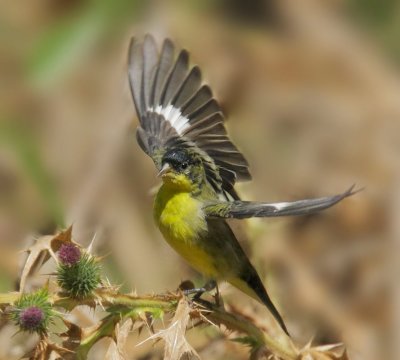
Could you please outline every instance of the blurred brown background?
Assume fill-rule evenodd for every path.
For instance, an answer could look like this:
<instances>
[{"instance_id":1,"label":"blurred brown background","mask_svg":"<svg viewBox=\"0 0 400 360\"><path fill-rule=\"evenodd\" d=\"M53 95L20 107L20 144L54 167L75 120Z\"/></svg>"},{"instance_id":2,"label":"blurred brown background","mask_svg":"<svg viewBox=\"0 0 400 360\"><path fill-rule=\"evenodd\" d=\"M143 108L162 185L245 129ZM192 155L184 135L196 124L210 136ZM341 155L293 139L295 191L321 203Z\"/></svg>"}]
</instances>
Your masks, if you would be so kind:
<instances>
[{"instance_id":1,"label":"blurred brown background","mask_svg":"<svg viewBox=\"0 0 400 360\"><path fill-rule=\"evenodd\" d=\"M152 162L137 146L134 134L137 122L127 80L126 55L130 37L152 32L160 41L167 36L189 50L226 111L231 136L250 162L254 181L238 185L239 193L248 200L280 201L329 195L343 191L353 183L366 189L323 214L300 218L252 220L246 223L248 238L244 243L273 298L282 312L296 343L305 345L313 337L315 345L345 341L351 359L399 359L400 351L395 339L400 330L397 305L400 295L395 289L399 249L400 173L400 3L395 0L276 0L160 1L118 0L65 1L34 0L27 2L1 2L0 18L0 292L14 291L22 260L17 251L27 246L36 235L52 233L59 227L73 223L75 240L87 246L96 233L95 247L98 254L111 253L105 264L105 273L112 282L122 283L125 290L136 289L139 293L160 292L176 289L180 281L189 278L200 284L202 280L166 245L152 222L152 189L158 184ZM245 359L248 355L243 346L218 338L218 331L192 329L190 337L204 359ZM19 335L8 341L16 328L3 324L0 333L0 359L18 358L34 343ZM267 312L228 286L221 286L226 304L235 296L235 304L249 314L256 314L266 326L274 326ZM160 347L147 344L135 348L137 337L133 336L128 346L129 359L160 359ZM93 350L92 358L101 358L102 350L100 345ZM47 277L42 275L32 281L32 286L42 283Z\"/></svg>"}]
</instances>

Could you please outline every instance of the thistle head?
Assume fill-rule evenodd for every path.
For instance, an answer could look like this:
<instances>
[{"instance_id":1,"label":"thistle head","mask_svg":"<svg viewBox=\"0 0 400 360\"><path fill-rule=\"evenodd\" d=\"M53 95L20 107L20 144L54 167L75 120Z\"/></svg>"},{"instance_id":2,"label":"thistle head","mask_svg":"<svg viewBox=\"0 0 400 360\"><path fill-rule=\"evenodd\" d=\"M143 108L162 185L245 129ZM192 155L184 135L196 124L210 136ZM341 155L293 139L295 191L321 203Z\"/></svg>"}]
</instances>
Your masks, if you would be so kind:
<instances>
[{"instance_id":1,"label":"thistle head","mask_svg":"<svg viewBox=\"0 0 400 360\"><path fill-rule=\"evenodd\" d=\"M15 303L10 313L10 317L13 321L22 331L35 332L41 334L43 334L47 332L49 324L53 322L55 316L57 316L48 298L48 293L47 289L41 289L36 292L29 294L23 294Z\"/></svg>"}]
</instances>

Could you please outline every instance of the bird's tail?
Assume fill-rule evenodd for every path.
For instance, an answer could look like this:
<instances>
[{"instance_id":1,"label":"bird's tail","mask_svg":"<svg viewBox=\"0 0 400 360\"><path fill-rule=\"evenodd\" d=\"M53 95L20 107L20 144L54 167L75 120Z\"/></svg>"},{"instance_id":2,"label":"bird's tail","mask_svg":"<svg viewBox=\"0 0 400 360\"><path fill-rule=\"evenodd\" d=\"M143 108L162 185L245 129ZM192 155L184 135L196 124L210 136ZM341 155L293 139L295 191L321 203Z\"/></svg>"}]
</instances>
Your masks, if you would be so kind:
<instances>
[{"instance_id":1,"label":"bird's tail","mask_svg":"<svg viewBox=\"0 0 400 360\"><path fill-rule=\"evenodd\" d=\"M246 268L246 272L240 276L229 280L231 284L239 289L256 300L264 304L269 310L275 318L285 333L290 336L285 324L280 314L271 300L260 278L254 268L251 265L251 270Z\"/></svg>"}]
</instances>

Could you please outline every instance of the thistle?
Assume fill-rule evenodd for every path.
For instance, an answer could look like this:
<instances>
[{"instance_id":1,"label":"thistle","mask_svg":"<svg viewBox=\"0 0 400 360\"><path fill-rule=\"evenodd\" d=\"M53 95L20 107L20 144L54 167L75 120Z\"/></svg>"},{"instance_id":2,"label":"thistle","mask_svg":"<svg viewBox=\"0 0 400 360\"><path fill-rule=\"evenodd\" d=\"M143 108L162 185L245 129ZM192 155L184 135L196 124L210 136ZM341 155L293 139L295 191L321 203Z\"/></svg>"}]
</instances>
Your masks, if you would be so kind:
<instances>
[{"instance_id":1,"label":"thistle","mask_svg":"<svg viewBox=\"0 0 400 360\"><path fill-rule=\"evenodd\" d=\"M81 251L78 246L77 246L72 243L64 243L60 248L58 254L60 260L63 264L68 265L72 265L76 263L80 260L81 256Z\"/></svg>"},{"instance_id":2,"label":"thistle","mask_svg":"<svg viewBox=\"0 0 400 360\"><path fill-rule=\"evenodd\" d=\"M52 307L51 303L48 300L48 292L45 288L37 291L31 294L23 294L15 303L10 313L10 317L21 330L33 333L34 332L41 334L47 333L49 324L52 323L56 314Z\"/></svg>"},{"instance_id":3,"label":"thistle","mask_svg":"<svg viewBox=\"0 0 400 360\"><path fill-rule=\"evenodd\" d=\"M72 244L65 244L60 249L59 253L60 263L57 270L57 280L60 287L71 296L79 299L88 297L98 286L101 282L100 272L101 268L99 264L95 258L89 254L81 251L79 248Z\"/></svg>"}]
</instances>

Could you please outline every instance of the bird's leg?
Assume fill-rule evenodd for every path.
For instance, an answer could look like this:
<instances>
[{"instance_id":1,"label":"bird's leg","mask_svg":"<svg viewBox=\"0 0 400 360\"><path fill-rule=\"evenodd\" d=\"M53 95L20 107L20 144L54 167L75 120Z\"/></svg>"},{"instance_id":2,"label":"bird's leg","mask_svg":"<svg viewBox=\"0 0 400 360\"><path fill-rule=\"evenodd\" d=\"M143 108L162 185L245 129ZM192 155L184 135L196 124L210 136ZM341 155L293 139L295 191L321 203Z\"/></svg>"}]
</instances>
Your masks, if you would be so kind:
<instances>
[{"instance_id":1,"label":"bird's leg","mask_svg":"<svg viewBox=\"0 0 400 360\"><path fill-rule=\"evenodd\" d=\"M194 294L196 295L192 298L195 300L201 299L200 298L204 292L208 292L214 289L215 288L217 288L217 284L215 280L208 280L205 285L199 288L193 288L187 289L187 288L183 290L183 292L186 296Z\"/></svg>"},{"instance_id":2,"label":"bird's leg","mask_svg":"<svg viewBox=\"0 0 400 360\"><path fill-rule=\"evenodd\" d=\"M219 307L222 305L223 308L223 303L221 295L220 297L219 287L218 289L218 285L216 282L216 292L214 298L215 298L215 302L218 308Z\"/></svg>"},{"instance_id":3,"label":"bird's leg","mask_svg":"<svg viewBox=\"0 0 400 360\"><path fill-rule=\"evenodd\" d=\"M197 289L197 291L193 299L195 301L200 299L204 292L208 292L211 291L216 288L218 289L217 284L218 283L214 280L208 280L202 288Z\"/></svg>"}]
</instances>

